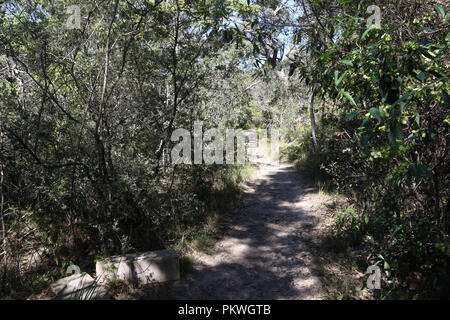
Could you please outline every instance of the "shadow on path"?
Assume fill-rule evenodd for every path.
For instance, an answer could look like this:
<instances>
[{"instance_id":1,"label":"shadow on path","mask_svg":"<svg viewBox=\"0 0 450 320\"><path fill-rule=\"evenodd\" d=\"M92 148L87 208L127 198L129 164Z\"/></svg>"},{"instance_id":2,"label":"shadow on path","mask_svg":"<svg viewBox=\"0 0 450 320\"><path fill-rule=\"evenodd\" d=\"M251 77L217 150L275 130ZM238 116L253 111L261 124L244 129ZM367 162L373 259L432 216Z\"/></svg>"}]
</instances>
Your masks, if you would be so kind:
<instances>
[{"instance_id":1,"label":"shadow on path","mask_svg":"<svg viewBox=\"0 0 450 320\"><path fill-rule=\"evenodd\" d=\"M319 271L314 268L311 255L308 249L309 231L314 224L314 217L308 214L313 203L309 195L318 192L314 189L307 186L293 166L283 164L277 165L261 164L259 170L259 179L250 184L241 206L230 213L229 222L223 224L220 237L215 246L206 252L197 253L193 269L185 279L168 285L164 298L175 299L319 299L326 298L321 289Z\"/></svg>"}]
</instances>

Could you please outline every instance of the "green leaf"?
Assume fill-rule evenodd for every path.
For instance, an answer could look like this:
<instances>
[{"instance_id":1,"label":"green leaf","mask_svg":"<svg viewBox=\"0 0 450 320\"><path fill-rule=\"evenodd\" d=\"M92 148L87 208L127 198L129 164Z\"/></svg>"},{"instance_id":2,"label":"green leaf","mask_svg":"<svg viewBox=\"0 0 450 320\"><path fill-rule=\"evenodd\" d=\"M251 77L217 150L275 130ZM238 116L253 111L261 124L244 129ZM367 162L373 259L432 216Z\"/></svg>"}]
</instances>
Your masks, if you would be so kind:
<instances>
[{"instance_id":1,"label":"green leaf","mask_svg":"<svg viewBox=\"0 0 450 320\"><path fill-rule=\"evenodd\" d=\"M346 71L337 79L335 77L335 81L337 87L341 82L348 72L348 70ZM336 77L336 74L335 75Z\"/></svg>"},{"instance_id":2,"label":"green leaf","mask_svg":"<svg viewBox=\"0 0 450 320\"><path fill-rule=\"evenodd\" d=\"M426 77L424 73L422 72L420 72L420 73L416 75L416 78L420 80L422 82L424 81Z\"/></svg>"},{"instance_id":3,"label":"green leaf","mask_svg":"<svg viewBox=\"0 0 450 320\"><path fill-rule=\"evenodd\" d=\"M370 29L370 28L366 30L363 34L361 38L363 40L372 29Z\"/></svg>"},{"instance_id":4,"label":"green leaf","mask_svg":"<svg viewBox=\"0 0 450 320\"><path fill-rule=\"evenodd\" d=\"M349 114L344 118L347 120L351 120L362 111L357 110L355 111L354 111Z\"/></svg>"},{"instance_id":5,"label":"green leaf","mask_svg":"<svg viewBox=\"0 0 450 320\"><path fill-rule=\"evenodd\" d=\"M347 92L343 90L341 90L341 92L355 107L356 105L356 104L353 98L350 94L350 93Z\"/></svg>"},{"instance_id":6,"label":"green leaf","mask_svg":"<svg viewBox=\"0 0 450 320\"><path fill-rule=\"evenodd\" d=\"M402 229L402 225L400 225L396 227L392 234L393 236L399 231Z\"/></svg>"},{"instance_id":7,"label":"green leaf","mask_svg":"<svg viewBox=\"0 0 450 320\"><path fill-rule=\"evenodd\" d=\"M360 127L360 128L364 128L366 124L370 121L370 118L368 117L366 117L363 121Z\"/></svg>"},{"instance_id":8,"label":"green leaf","mask_svg":"<svg viewBox=\"0 0 450 320\"><path fill-rule=\"evenodd\" d=\"M412 91L406 94L402 97L400 98L391 105L394 106L398 104L406 99L413 94L415 93Z\"/></svg>"},{"instance_id":9,"label":"green leaf","mask_svg":"<svg viewBox=\"0 0 450 320\"><path fill-rule=\"evenodd\" d=\"M436 59L435 58L434 56L424 49L422 49L420 50L423 55L427 58L431 59L432 60Z\"/></svg>"},{"instance_id":10,"label":"green leaf","mask_svg":"<svg viewBox=\"0 0 450 320\"><path fill-rule=\"evenodd\" d=\"M363 135L361 139L361 144L363 147L367 146L368 142L369 142L370 136L366 134L367 135Z\"/></svg>"},{"instance_id":11,"label":"green leaf","mask_svg":"<svg viewBox=\"0 0 450 320\"><path fill-rule=\"evenodd\" d=\"M370 109L370 114L379 121L381 121L381 116L380 112L378 108L373 107L373 108Z\"/></svg>"},{"instance_id":12,"label":"green leaf","mask_svg":"<svg viewBox=\"0 0 450 320\"><path fill-rule=\"evenodd\" d=\"M401 125L397 122L394 126L392 132L392 137L394 141L399 140L401 140L403 138L403 134Z\"/></svg>"},{"instance_id":13,"label":"green leaf","mask_svg":"<svg viewBox=\"0 0 450 320\"><path fill-rule=\"evenodd\" d=\"M386 114L382 107L381 106L378 108L380 113L381 118L384 118L382 119L386 118Z\"/></svg>"},{"instance_id":14,"label":"green leaf","mask_svg":"<svg viewBox=\"0 0 450 320\"><path fill-rule=\"evenodd\" d=\"M339 4L343 4L348 3L354 1L352 0L342 0L338 1Z\"/></svg>"},{"instance_id":15,"label":"green leaf","mask_svg":"<svg viewBox=\"0 0 450 320\"><path fill-rule=\"evenodd\" d=\"M415 121L418 126L420 126L420 114L416 112L415 117Z\"/></svg>"},{"instance_id":16,"label":"green leaf","mask_svg":"<svg viewBox=\"0 0 450 320\"><path fill-rule=\"evenodd\" d=\"M350 60L341 60L340 62L347 65L352 66L353 66L353 62Z\"/></svg>"},{"instance_id":17,"label":"green leaf","mask_svg":"<svg viewBox=\"0 0 450 320\"><path fill-rule=\"evenodd\" d=\"M443 8L442 7L438 5L434 5L434 9L444 18L445 16L445 12Z\"/></svg>"},{"instance_id":18,"label":"green leaf","mask_svg":"<svg viewBox=\"0 0 450 320\"><path fill-rule=\"evenodd\" d=\"M334 53L334 49L333 51L328 52L324 54L318 59L323 60L325 60L326 61L329 56L333 53Z\"/></svg>"},{"instance_id":19,"label":"green leaf","mask_svg":"<svg viewBox=\"0 0 450 320\"><path fill-rule=\"evenodd\" d=\"M364 221L366 225L367 224L369 223L369 217L367 213L364 217Z\"/></svg>"}]
</instances>

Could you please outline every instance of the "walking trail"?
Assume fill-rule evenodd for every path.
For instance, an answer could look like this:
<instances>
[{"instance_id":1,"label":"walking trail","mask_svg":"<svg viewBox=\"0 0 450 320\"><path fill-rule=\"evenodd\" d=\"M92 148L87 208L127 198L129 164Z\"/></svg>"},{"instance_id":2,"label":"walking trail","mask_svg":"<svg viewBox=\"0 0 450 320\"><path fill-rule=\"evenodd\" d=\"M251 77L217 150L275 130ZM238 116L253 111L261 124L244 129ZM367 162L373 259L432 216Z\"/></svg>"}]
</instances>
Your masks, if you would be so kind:
<instances>
[{"instance_id":1,"label":"walking trail","mask_svg":"<svg viewBox=\"0 0 450 320\"><path fill-rule=\"evenodd\" d=\"M314 267L309 247L311 231L317 218L317 210L320 200L316 190L308 186L293 166L288 164L273 164L264 159L258 163L258 169L252 181L247 185L242 205L231 213L229 221L221 226L220 238L212 248L206 252L196 252L194 256L194 265L187 279L182 280L170 290L170 297L174 299L325 299L326 297L322 288L318 270Z\"/></svg>"}]
</instances>

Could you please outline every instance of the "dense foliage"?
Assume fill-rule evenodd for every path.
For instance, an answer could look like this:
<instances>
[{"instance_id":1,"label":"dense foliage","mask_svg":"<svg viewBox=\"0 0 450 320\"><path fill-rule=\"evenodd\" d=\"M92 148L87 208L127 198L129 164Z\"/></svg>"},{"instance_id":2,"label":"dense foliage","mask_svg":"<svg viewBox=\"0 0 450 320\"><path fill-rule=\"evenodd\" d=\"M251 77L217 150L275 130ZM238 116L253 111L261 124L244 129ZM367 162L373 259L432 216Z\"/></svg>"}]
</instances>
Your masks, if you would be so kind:
<instances>
[{"instance_id":1,"label":"dense foliage","mask_svg":"<svg viewBox=\"0 0 450 320\"><path fill-rule=\"evenodd\" d=\"M66 12L71 1L6 1L2 7L0 39L1 69L0 77L1 171L3 246L4 267L9 270L2 270L2 291L7 293L18 277L20 282L27 277L23 259L49 261L51 268L61 270L69 262L83 263L82 259L89 257L90 263L96 257L122 252L157 249L178 241L180 237L189 237L189 226L204 224L206 212L219 205L210 199L215 191L233 187L234 168L221 166L172 166L167 156L175 142L170 140L172 131L177 128L192 129L194 120L203 120L205 127L245 127L251 119L251 96L240 88L250 84L251 79L237 62L246 56L245 49L238 51L223 40L224 36L220 28L229 9L212 1L146 1L137 3L118 1L78 1L81 11L80 28L68 29L64 27L73 12Z\"/></svg>"},{"instance_id":2,"label":"dense foliage","mask_svg":"<svg viewBox=\"0 0 450 320\"><path fill-rule=\"evenodd\" d=\"M377 3L382 12L381 29L366 27L368 1L340 1L338 14L327 19L327 2L313 2L311 9L323 16L322 46L315 56L313 73L303 70L303 76L309 81L315 81L316 94L325 98L331 104L322 120L321 150L312 156L322 162L322 172L333 180L338 190L350 196L358 208L339 217L335 225L338 238L346 238L345 244L358 248L363 246L368 254L366 261L384 266L386 284L385 294L393 290L391 297L437 297L448 297L449 280L450 222L449 211L450 182L449 127L450 88L449 75L449 12L441 1L381 1ZM308 144L303 144L299 151L306 151Z\"/></svg>"},{"instance_id":3,"label":"dense foliage","mask_svg":"<svg viewBox=\"0 0 450 320\"><path fill-rule=\"evenodd\" d=\"M193 131L194 121L202 119L204 128L227 128L280 127L285 144L289 146L291 159L312 163L313 174L330 179L327 184L353 201L356 208L337 218L331 234L340 245L361 248L367 255L367 264L382 264L384 272L384 297L447 297L450 285L449 150L450 103L449 60L449 13L446 1L410 0L406 1L326 0L220 0L79 1L80 26L68 29L75 11L68 11L71 1L0 1L0 134L1 294L10 294L16 289L43 283L62 274L67 263L84 259L88 262L106 255L172 246L192 236L194 229L204 224L211 212L225 207L242 177L241 167L214 165L172 165L167 156L175 143L170 136L177 127ZM373 11L366 11L371 4L380 8L381 28L372 28L366 23Z\"/></svg>"}]
</instances>

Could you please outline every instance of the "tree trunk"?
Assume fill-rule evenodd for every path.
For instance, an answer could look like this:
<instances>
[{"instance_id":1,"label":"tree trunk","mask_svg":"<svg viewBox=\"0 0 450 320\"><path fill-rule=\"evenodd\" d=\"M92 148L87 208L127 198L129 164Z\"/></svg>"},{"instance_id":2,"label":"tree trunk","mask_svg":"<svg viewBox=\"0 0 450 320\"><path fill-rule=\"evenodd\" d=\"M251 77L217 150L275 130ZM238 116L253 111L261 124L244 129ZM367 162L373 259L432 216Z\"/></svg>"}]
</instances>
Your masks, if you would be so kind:
<instances>
[{"instance_id":1,"label":"tree trunk","mask_svg":"<svg viewBox=\"0 0 450 320\"><path fill-rule=\"evenodd\" d=\"M311 93L310 100L310 116L312 135L314 148L314 152L316 152L318 148L317 145L317 137L316 139L317 133L317 128L315 119L314 108L314 88Z\"/></svg>"},{"instance_id":2,"label":"tree trunk","mask_svg":"<svg viewBox=\"0 0 450 320\"><path fill-rule=\"evenodd\" d=\"M4 288L6 287L7 263L7 236L6 225L4 215L4 195L3 191L4 179L3 160L0 163L0 215L2 231L3 263L3 270L1 282L1 287ZM3 152L3 132L0 132L0 152Z\"/></svg>"}]
</instances>

